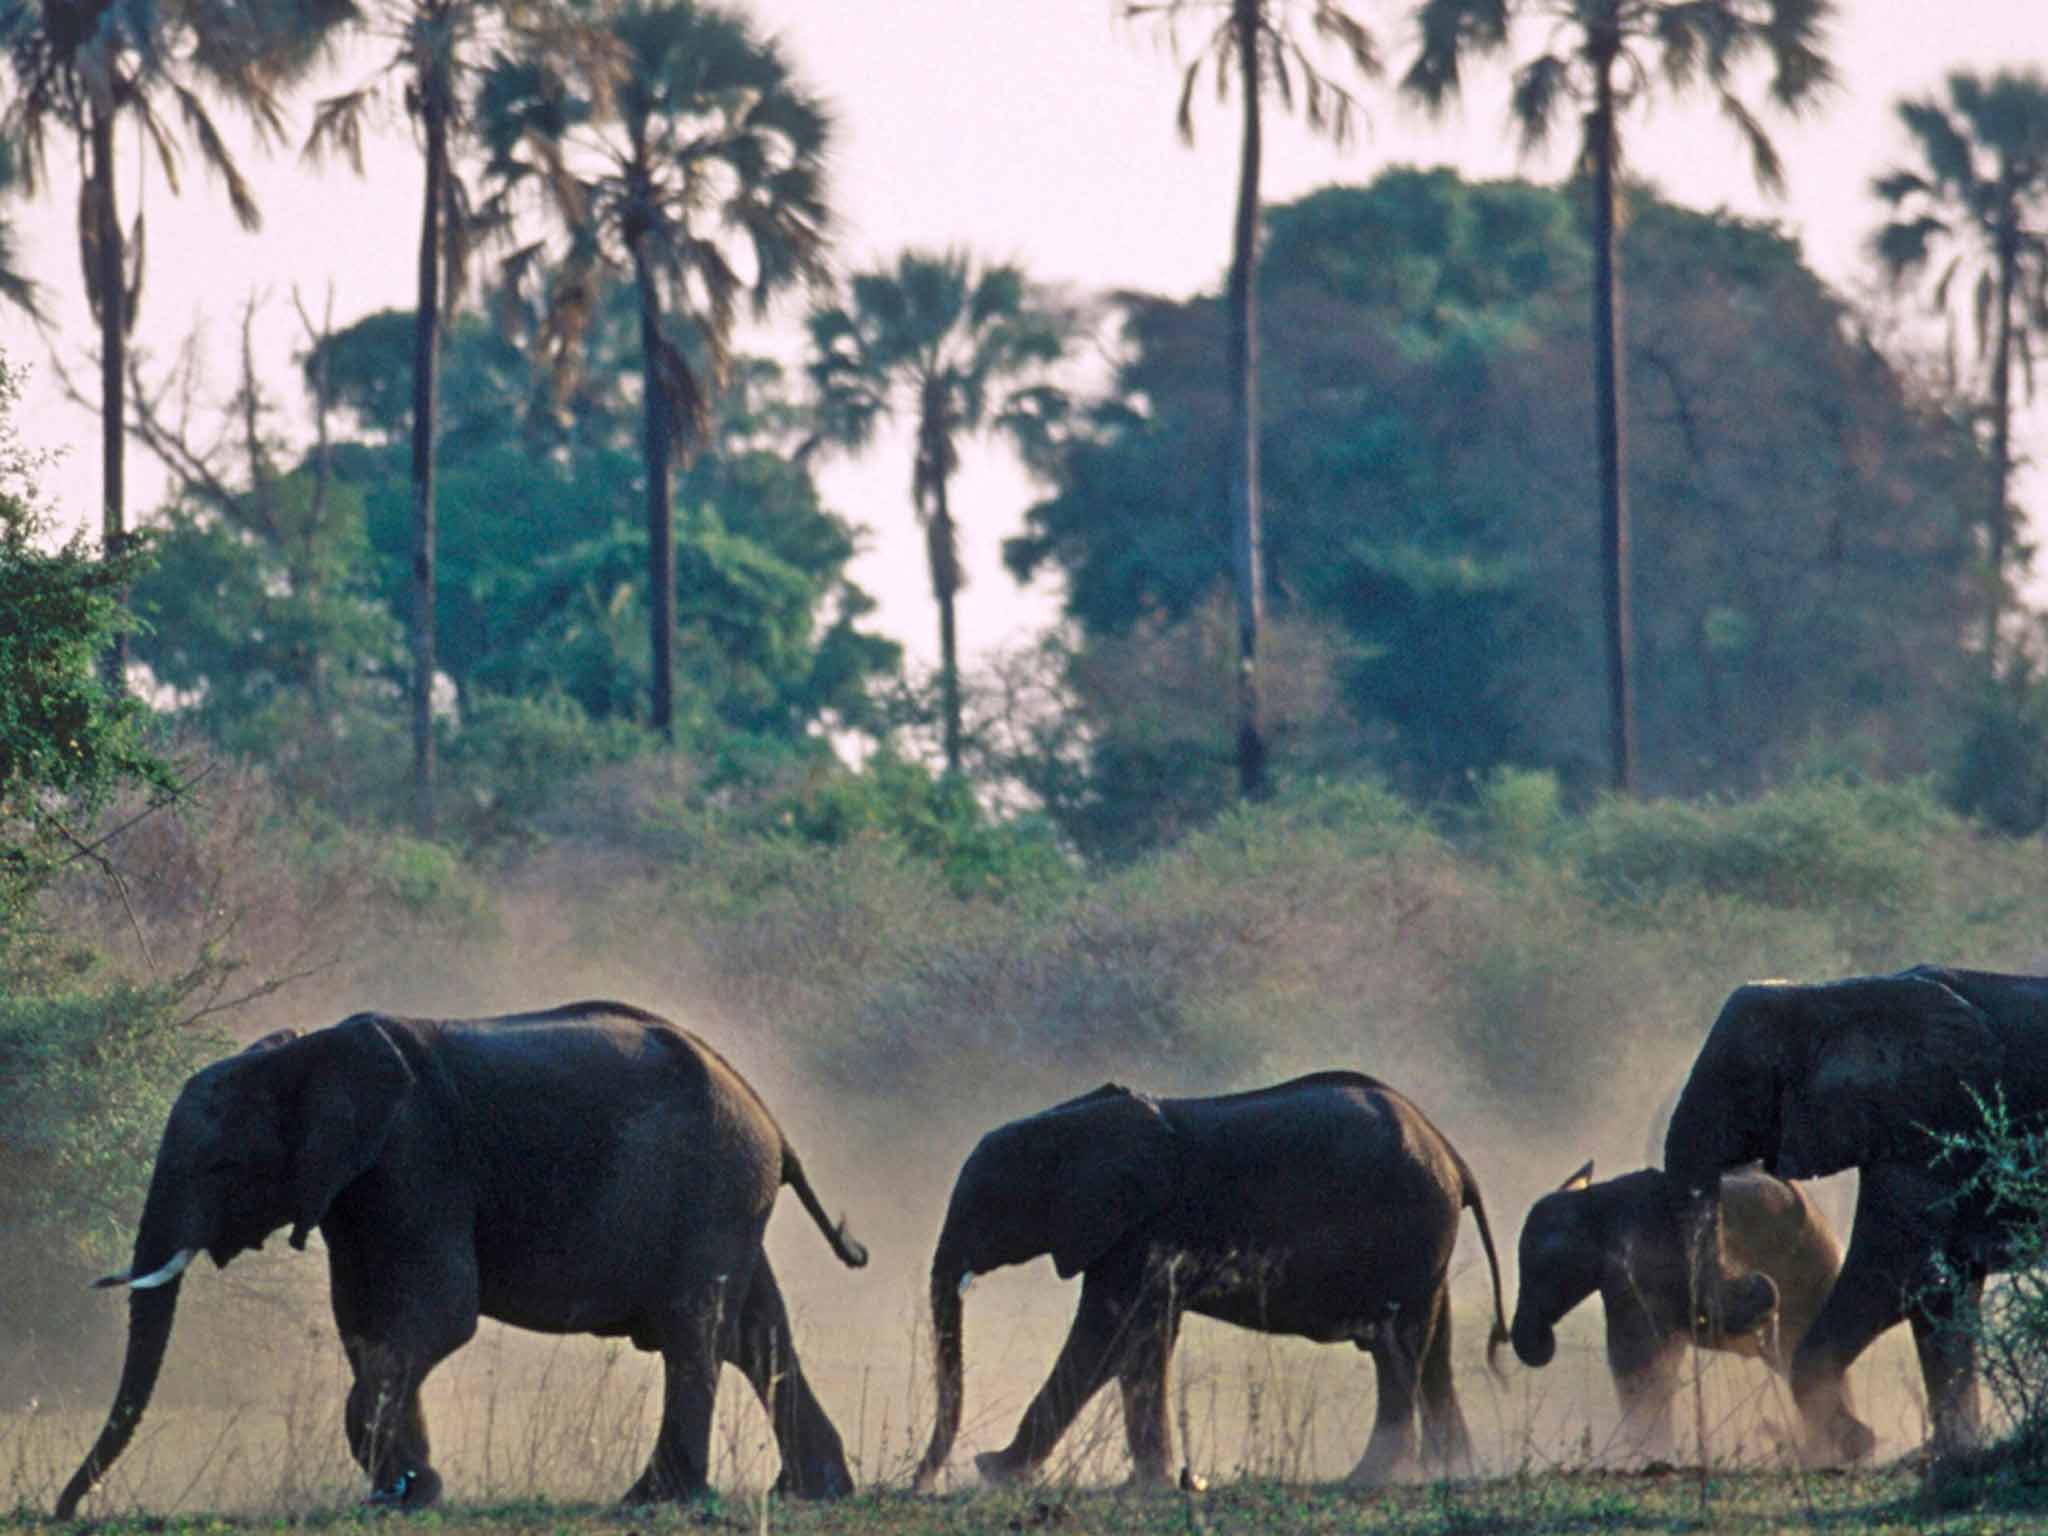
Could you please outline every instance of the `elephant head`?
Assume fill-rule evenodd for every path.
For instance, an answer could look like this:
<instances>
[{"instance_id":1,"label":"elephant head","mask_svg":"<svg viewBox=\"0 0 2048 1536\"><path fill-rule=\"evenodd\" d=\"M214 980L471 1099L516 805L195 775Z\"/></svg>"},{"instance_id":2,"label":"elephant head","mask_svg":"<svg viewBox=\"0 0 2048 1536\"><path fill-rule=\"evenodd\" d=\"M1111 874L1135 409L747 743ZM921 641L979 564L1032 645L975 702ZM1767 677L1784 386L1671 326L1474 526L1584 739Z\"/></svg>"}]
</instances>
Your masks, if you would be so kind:
<instances>
[{"instance_id":1,"label":"elephant head","mask_svg":"<svg viewBox=\"0 0 2048 1536\"><path fill-rule=\"evenodd\" d=\"M1168 1202L1176 1185L1174 1134L1153 1101L1114 1084L989 1132L974 1148L956 1180L933 1259L931 1282L938 1408L931 1442L915 1474L914 1488L928 1491L948 1458L959 1427L963 1394L962 1300L974 1275L1050 1254L1060 1278L1072 1278L1136 1233Z\"/></svg>"},{"instance_id":2,"label":"elephant head","mask_svg":"<svg viewBox=\"0 0 2048 1536\"><path fill-rule=\"evenodd\" d=\"M1556 1352L1555 1323L1593 1292L1600 1283L1605 1236L1598 1228L1594 1203L1573 1197L1589 1189L1594 1166L1590 1159L1553 1191L1536 1202L1524 1223L1518 1245L1518 1299L1510 1335L1516 1355L1526 1365L1538 1369L1548 1364Z\"/></svg>"},{"instance_id":3,"label":"elephant head","mask_svg":"<svg viewBox=\"0 0 2048 1536\"><path fill-rule=\"evenodd\" d=\"M1719 1174L1751 1160L1782 1179L1814 1178L1896 1157L1931 1157L1930 1131L1969 1129L1980 1122L1973 1092L1988 1091L2004 1064L2004 1033L1986 1013L1948 986L1939 970L1922 969L1815 985L1758 984L1741 987L1728 998L1703 1045L1673 1111L1665 1142L1664 1166L1687 1202L1685 1236L1693 1258L1695 1297L1706 1326L1732 1328L1720 1274Z\"/></svg>"},{"instance_id":4,"label":"elephant head","mask_svg":"<svg viewBox=\"0 0 2048 1536\"><path fill-rule=\"evenodd\" d=\"M1623 1283L1648 1310L1681 1320L1687 1315L1686 1276L1680 1241L1685 1205L1674 1182L1659 1170L1643 1170L1595 1184L1590 1159L1557 1189L1535 1202L1523 1227L1519 1244L1519 1295L1510 1338L1523 1364L1540 1369L1555 1356L1555 1324L1582 1301L1612 1280L1615 1266L1622 1266ZM1779 1306L1776 1283L1764 1273L1723 1273L1718 1278L1724 1308L1718 1335L1698 1337L1703 1344L1734 1337L1760 1328Z\"/></svg>"},{"instance_id":5,"label":"elephant head","mask_svg":"<svg viewBox=\"0 0 2048 1536\"><path fill-rule=\"evenodd\" d=\"M58 1500L56 1515L67 1518L128 1444L153 1391L170 1335L182 1272L203 1251L220 1267L289 1223L291 1245L300 1249L338 1195L375 1162L415 1078L389 1036L367 1015L301 1038L282 1031L198 1072L181 1089L165 1126L128 1269L94 1283L131 1289L129 1336L116 1398L101 1434Z\"/></svg>"}]
</instances>

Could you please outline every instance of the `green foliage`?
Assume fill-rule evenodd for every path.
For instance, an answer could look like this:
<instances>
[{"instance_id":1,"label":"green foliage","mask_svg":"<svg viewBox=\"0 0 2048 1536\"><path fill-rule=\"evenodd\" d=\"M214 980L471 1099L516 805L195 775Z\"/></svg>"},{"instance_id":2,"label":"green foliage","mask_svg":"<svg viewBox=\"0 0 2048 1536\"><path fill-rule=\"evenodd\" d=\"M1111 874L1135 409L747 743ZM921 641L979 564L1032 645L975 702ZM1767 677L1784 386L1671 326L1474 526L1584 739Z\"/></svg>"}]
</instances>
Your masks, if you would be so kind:
<instances>
[{"instance_id":1,"label":"green foliage","mask_svg":"<svg viewBox=\"0 0 2048 1536\"><path fill-rule=\"evenodd\" d=\"M100 661L114 636L129 627L120 594L147 566L147 555L133 547L116 560L100 560L79 536L54 550L47 544L48 518L34 486L41 464L22 446L12 422L19 387L9 366L0 358L0 949L13 939L30 898L59 865L79 855L91 833L93 819L121 785L138 782L164 792L172 787L171 769L148 749L142 734L143 710L134 700L111 697L99 676Z\"/></svg>"},{"instance_id":2,"label":"green foliage","mask_svg":"<svg viewBox=\"0 0 2048 1536\"><path fill-rule=\"evenodd\" d=\"M1951 804L2001 832L2017 837L2034 835L2048 825L2048 678L2034 659L2022 652L2007 659L1999 676L1980 682L1966 715L1948 789Z\"/></svg>"},{"instance_id":3,"label":"green foliage","mask_svg":"<svg viewBox=\"0 0 2048 1536\"><path fill-rule=\"evenodd\" d=\"M1935 1256L1936 1278L1925 1300L1944 1320L1936 1326L1960 1334L1973 1353L1980 1376L1998 1412L2003 1435L1999 1443L1973 1459L1972 1472L2023 1470L2037 1482L2048 1469L2048 1127L2015 1117L2000 1091L1979 1103L1983 1124L1974 1131L1939 1133L1937 1159L1964 1176L1953 1198L2006 1224L2006 1270L1974 1300L1972 1278L1942 1255Z\"/></svg>"},{"instance_id":4,"label":"green foliage","mask_svg":"<svg viewBox=\"0 0 2048 1536\"><path fill-rule=\"evenodd\" d=\"M466 828L474 842L530 825L559 794L580 793L573 785L601 766L625 761L652 747L648 734L625 719L592 719L572 697L558 692L531 697L506 697L478 692L460 729L448 735L442 758L447 770L443 814Z\"/></svg>"},{"instance_id":5,"label":"green foliage","mask_svg":"<svg viewBox=\"0 0 2048 1536\"><path fill-rule=\"evenodd\" d=\"M414 917L429 918L450 927L486 930L494 924L494 910L487 884L446 845L395 834L382 842L373 874L373 892L392 900Z\"/></svg>"},{"instance_id":6,"label":"green foliage","mask_svg":"<svg viewBox=\"0 0 2048 1536\"><path fill-rule=\"evenodd\" d=\"M1554 771L1568 799L1583 800L1607 775L1599 654L1597 541L1591 538L1593 402L1585 374L1589 246L1567 192L1397 169L1364 188L1331 188L1270 212L1260 312L1271 339L1261 373L1265 549L1272 617L1322 626L1330 702L1274 752L1281 774L1342 749L1420 800L1465 796L1499 763ZM1971 658L1958 641L1970 608L1970 512L1986 475L1982 452L1856 332L1855 318L1774 226L1682 209L1640 192L1626 230L1637 685L1642 785L1655 793L1749 793L1795 774L1817 740L1865 742L1871 769L1887 775L1942 771ZM1205 608L1229 582L1221 302L1125 297L1126 355L1112 389L1057 460L1055 488L1004 552L1019 578L1056 569L1080 635L1070 680L1086 725L1103 825L1175 834L1217 808L1206 760L1230 732L1228 687L1175 688L1184 703L1172 731L1150 729L1159 712L1133 706L1162 634L1199 647Z\"/></svg>"},{"instance_id":7,"label":"green foliage","mask_svg":"<svg viewBox=\"0 0 2048 1536\"><path fill-rule=\"evenodd\" d=\"M1932 894L1934 873L1925 854L1932 832L1957 832L1925 782L1870 786L1814 779L1744 803L1604 800L1583 818L1570 839L1570 858L1590 889L1612 907L1650 908L1679 889L1731 897L1774 908L1824 907L1884 911L1924 907Z\"/></svg>"},{"instance_id":8,"label":"green foliage","mask_svg":"<svg viewBox=\"0 0 2048 1536\"><path fill-rule=\"evenodd\" d=\"M182 1023L180 1010L203 979L199 973L145 985L109 978L87 964L81 971L24 987L18 974L0 989L0 1230L9 1245L32 1239L78 1267L106 1264L127 1252L164 1121L178 1086L221 1042Z\"/></svg>"}]
</instances>

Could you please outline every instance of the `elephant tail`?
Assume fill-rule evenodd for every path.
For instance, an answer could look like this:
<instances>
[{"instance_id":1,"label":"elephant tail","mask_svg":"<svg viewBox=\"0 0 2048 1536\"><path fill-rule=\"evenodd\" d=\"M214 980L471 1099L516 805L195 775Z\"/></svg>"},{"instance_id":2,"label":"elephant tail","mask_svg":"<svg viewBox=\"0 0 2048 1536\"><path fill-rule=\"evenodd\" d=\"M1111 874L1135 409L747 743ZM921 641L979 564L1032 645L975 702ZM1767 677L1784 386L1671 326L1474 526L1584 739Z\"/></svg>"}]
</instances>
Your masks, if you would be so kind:
<instances>
[{"instance_id":1,"label":"elephant tail","mask_svg":"<svg viewBox=\"0 0 2048 1536\"><path fill-rule=\"evenodd\" d=\"M800 1201L825 1237L837 1257L851 1269L866 1266L869 1257L867 1249L849 1234L844 1219L835 1224L828 1216L811 1185L794 1150L785 1144L783 1158L782 1182L794 1188Z\"/></svg>"},{"instance_id":2,"label":"elephant tail","mask_svg":"<svg viewBox=\"0 0 2048 1536\"><path fill-rule=\"evenodd\" d=\"M1497 1360L1498 1350L1512 1339L1506 1324L1501 1273L1494 1241L1478 1185L1468 1167L1462 1170L1464 1187L1462 1205L1473 1212L1478 1231L1491 1273L1496 1317L1487 1342L1487 1360L1489 1368L1497 1377L1505 1376Z\"/></svg>"}]
</instances>

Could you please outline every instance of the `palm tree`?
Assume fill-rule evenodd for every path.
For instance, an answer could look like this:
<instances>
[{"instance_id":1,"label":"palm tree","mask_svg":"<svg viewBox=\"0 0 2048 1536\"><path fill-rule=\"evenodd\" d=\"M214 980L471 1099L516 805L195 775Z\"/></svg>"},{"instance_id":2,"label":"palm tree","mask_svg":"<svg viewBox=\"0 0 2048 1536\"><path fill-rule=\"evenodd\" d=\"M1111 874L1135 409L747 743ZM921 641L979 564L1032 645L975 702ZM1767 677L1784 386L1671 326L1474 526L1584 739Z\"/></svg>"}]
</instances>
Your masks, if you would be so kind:
<instances>
[{"instance_id":1,"label":"palm tree","mask_svg":"<svg viewBox=\"0 0 2048 1536\"><path fill-rule=\"evenodd\" d=\"M554 47L583 35L546 5L520 0L390 0L360 14L365 29L396 44L383 78L319 102L305 150L311 160L338 153L361 175L363 133L369 115L387 104L387 88L394 80L421 140L423 187L414 319L411 430L413 564L411 715L414 764L414 823L419 836L431 838L436 826L432 694L436 675L435 478L439 353L447 308L458 302L467 280L470 253L481 229L455 162L456 149L473 128L463 100L466 81L481 69L483 49L506 36L543 36Z\"/></svg>"},{"instance_id":2,"label":"palm tree","mask_svg":"<svg viewBox=\"0 0 2048 1536\"><path fill-rule=\"evenodd\" d=\"M1307 124L1340 146L1349 141L1358 113L1355 99L1345 87L1320 71L1294 25L1290 0L1136 0L1123 6L1124 17L1160 19L1178 46L1178 27L1188 12L1211 12L1218 17L1184 69L1175 125L1184 142L1193 143L1193 99L1205 69L1212 75L1220 97L1236 79L1241 107L1240 164L1227 292L1228 326L1227 359L1232 404L1231 453L1227 490L1233 531L1233 575L1238 621L1238 763L1241 794L1255 798L1265 791L1267 750L1263 729L1259 657L1264 625L1263 566L1258 443L1259 421L1255 288L1264 102L1269 92L1291 111L1298 92ZM1361 78L1377 78L1381 68L1371 33L1334 0L1307 0L1310 31L1339 48Z\"/></svg>"},{"instance_id":3,"label":"palm tree","mask_svg":"<svg viewBox=\"0 0 2048 1536\"><path fill-rule=\"evenodd\" d=\"M1010 436L1033 463L1064 413L1065 398L1048 374L1063 358L1077 325L1074 311L1033 287L1013 264L979 265L961 250L936 253L908 250L893 265L856 274L849 282L850 303L820 305L810 315L811 361L819 424L814 443L859 449L871 442L878 422L907 413L915 422L911 493L914 510L925 531L930 579L939 611L943 746L947 772L957 777L962 766L956 600L964 582L950 497L962 436L992 429Z\"/></svg>"},{"instance_id":4,"label":"palm tree","mask_svg":"<svg viewBox=\"0 0 2048 1536\"><path fill-rule=\"evenodd\" d=\"M1423 0L1416 10L1422 45L1402 85L1436 111L1457 94L1464 57L1506 49L1511 21L1525 17L1545 26L1552 46L1521 64L1514 75L1511 109L1528 152L1542 148L1563 111L1577 111L1583 124L1577 164L1590 183L1595 264L1592 300L1596 419L1612 782L1617 792L1632 793L1635 781L1629 531L1626 490L1617 183L1623 160L1620 118L1651 95L1653 61L1667 89L1680 95L1704 83L1750 151L1753 173L1762 188L1782 191L1782 167L1769 136L1735 89L1735 71L1755 56L1767 56L1773 71L1768 94L1779 107L1794 112L1811 103L1833 77L1819 46L1834 0Z\"/></svg>"},{"instance_id":5,"label":"palm tree","mask_svg":"<svg viewBox=\"0 0 2048 1536\"><path fill-rule=\"evenodd\" d=\"M674 741L676 582L672 488L676 459L700 445L724 379L743 296L758 317L791 285L825 281L829 218L823 166L832 124L821 102L796 81L778 45L758 37L741 15L692 0L625 0L602 17L603 45L570 70L559 52L532 49L500 56L482 93L491 174L507 198L529 184L540 188L567 235L566 249L547 271L548 242L524 246L506 265L514 291L545 274L550 289L545 343L569 378L604 265L629 272L638 292L653 669L651 724L667 740Z\"/></svg>"},{"instance_id":6,"label":"palm tree","mask_svg":"<svg viewBox=\"0 0 2048 1536\"><path fill-rule=\"evenodd\" d=\"M1921 275L1944 249L1950 253L1931 290L1934 305L1945 313L1966 265L1977 264L1971 299L1975 345L1988 377L1995 486L1986 518L1988 567L1984 647L1987 662L1995 662L2008 566L2015 549L2010 499L2012 388L2016 368L2031 398L2034 338L2048 328L2048 81L2033 69L1997 72L1988 79L1960 70L1947 79L1947 105L1932 97L1901 102L1897 110L1920 156L1920 168L1900 167L1874 180L1874 190L1898 215L1875 232L1875 252L1895 283Z\"/></svg>"},{"instance_id":7,"label":"palm tree","mask_svg":"<svg viewBox=\"0 0 2048 1536\"><path fill-rule=\"evenodd\" d=\"M144 222L139 212L125 231L120 216L116 175L118 130L129 124L173 191L179 188L183 139L222 183L238 221L248 230L260 226L260 212L208 105L209 96L230 102L245 113L261 142L281 136L280 92L318 58L333 27L350 13L349 0L253 0L228 13L190 0L98 0L89 6L0 0L0 41L12 79L12 98L0 123L11 156L19 148L24 189L32 195L50 186L49 145L54 136L78 145L80 255L91 312L98 332L102 439L102 543L108 560L118 560L126 547L125 466L127 343L139 305L144 253ZM124 687L127 659L126 635L118 633L104 662L110 688Z\"/></svg>"}]
</instances>

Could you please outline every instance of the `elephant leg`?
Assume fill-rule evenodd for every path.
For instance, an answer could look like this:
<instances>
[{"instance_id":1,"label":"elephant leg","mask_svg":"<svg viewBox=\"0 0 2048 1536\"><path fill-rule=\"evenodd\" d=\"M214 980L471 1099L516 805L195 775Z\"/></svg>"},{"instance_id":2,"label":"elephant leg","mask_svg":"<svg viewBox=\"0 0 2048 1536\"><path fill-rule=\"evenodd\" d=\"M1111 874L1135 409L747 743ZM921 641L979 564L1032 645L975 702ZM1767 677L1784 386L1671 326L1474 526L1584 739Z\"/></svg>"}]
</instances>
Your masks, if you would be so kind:
<instances>
[{"instance_id":1,"label":"elephant leg","mask_svg":"<svg viewBox=\"0 0 2048 1536\"><path fill-rule=\"evenodd\" d=\"M1985 1276L1973 1272L1968 1279L1968 1308L1958 1308L1954 1295L1935 1287L1925 1288L1922 1301L1911 1313L1910 1322L1927 1395L1933 1430L1933 1448L1936 1454L1947 1454L1968 1448L1980 1439L1974 1339L1960 1317L1974 1315L1981 1304Z\"/></svg>"},{"instance_id":2,"label":"elephant leg","mask_svg":"<svg viewBox=\"0 0 2048 1536\"><path fill-rule=\"evenodd\" d=\"M979 1454L975 1462L982 1478L992 1483L1020 1482L1034 1474L1087 1403L1119 1371L1134 1334L1143 1330L1145 1320L1137 1315L1142 1300L1139 1277L1120 1268L1114 1271L1086 1271L1077 1315L1051 1373L1027 1409L1011 1442L1003 1450Z\"/></svg>"},{"instance_id":3,"label":"elephant leg","mask_svg":"<svg viewBox=\"0 0 2048 1536\"><path fill-rule=\"evenodd\" d=\"M354 1378L344 1406L344 1431L352 1456L371 1481L371 1503L420 1509L438 1500L443 1481L431 1465L430 1444L419 1393L422 1382L441 1361L474 1336L478 1318L474 1268L448 1253L423 1253L409 1266L393 1267L380 1251L366 1256L356 1244L331 1238L329 1252L332 1306Z\"/></svg>"},{"instance_id":4,"label":"elephant leg","mask_svg":"<svg viewBox=\"0 0 2048 1536\"><path fill-rule=\"evenodd\" d=\"M1426 1464L1448 1476L1462 1470L1468 1477L1475 1469L1470 1431L1455 1390L1452 1366L1452 1322L1448 1286L1438 1290L1434 1319L1423 1349L1419 1379L1423 1453Z\"/></svg>"},{"instance_id":5,"label":"elephant leg","mask_svg":"<svg viewBox=\"0 0 2048 1536\"><path fill-rule=\"evenodd\" d=\"M808 1498L840 1497L854 1490L841 1438L813 1393L798 1360L783 1298L764 1254L755 1264L730 1358L745 1374L769 1416L783 1464L776 1488Z\"/></svg>"},{"instance_id":6,"label":"elephant leg","mask_svg":"<svg viewBox=\"0 0 2048 1536\"><path fill-rule=\"evenodd\" d=\"M1610 1341L1609 1360L1621 1415L1621 1436L1628 1450L1648 1460L1671 1460L1675 1453L1674 1408L1685 1345L1680 1337L1642 1341L1625 1350L1616 1350Z\"/></svg>"},{"instance_id":7,"label":"elephant leg","mask_svg":"<svg viewBox=\"0 0 2048 1536\"><path fill-rule=\"evenodd\" d=\"M1377 1383L1375 1425L1363 1455L1350 1474L1352 1483L1377 1484L1388 1481L1396 1469L1414 1458L1416 1447L1415 1411L1418 1371L1428 1343L1424 1319L1401 1316L1397 1310L1375 1327L1359 1345L1373 1356Z\"/></svg>"},{"instance_id":8,"label":"elephant leg","mask_svg":"<svg viewBox=\"0 0 2048 1536\"><path fill-rule=\"evenodd\" d=\"M1847 1389L1848 1367L1881 1333L1903 1320L1903 1277L1871 1263L1857 1264L1853 1241L1851 1255L1811 1326L1794 1351L1791 1372L1792 1395L1802 1423L1801 1459L1810 1466L1834 1465L1864 1460L1876 1448L1876 1434L1850 1410Z\"/></svg>"},{"instance_id":9,"label":"elephant leg","mask_svg":"<svg viewBox=\"0 0 2048 1536\"><path fill-rule=\"evenodd\" d=\"M1133 1464L1132 1484L1155 1487L1171 1483L1172 1440L1169 1417L1171 1365L1180 1322L1179 1309L1162 1305L1154 1318L1149 1307L1142 1318L1134 1319L1131 1348L1124 1357L1119 1379L1127 1441Z\"/></svg>"},{"instance_id":10,"label":"elephant leg","mask_svg":"<svg viewBox=\"0 0 2048 1536\"><path fill-rule=\"evenodd\" d=\"M431 1465L431 1448L419 1394L420 1385L437 1360L410 1365L399 1353L383 1346L359 1345L348 1352L355 1377L345 1403L344 1428L351 1455L368 1475L372 1488L370 1503L422 1509L438 1500L443 1481Z\"/></svg>"},{"instance_id":11,"label":"elephant leg","mask_svg":"<svg viewBox=\"0 0 2048 1536\"><path fill-rule=\"evenodd\" d=\"M758 1231L751 1252L734 1258L719 1254L677 1260L678 1274L712 1276L711 1282L676 1298L653 1331L664 1361L663 1412L649 1464L621 1500L629 1504L684 1500L702 1495L709 1489L710 1445L720 1361L738 1353L739 1315L752 1282L753 1257L758 1251Z\"/></svg>"}]
</instances>

